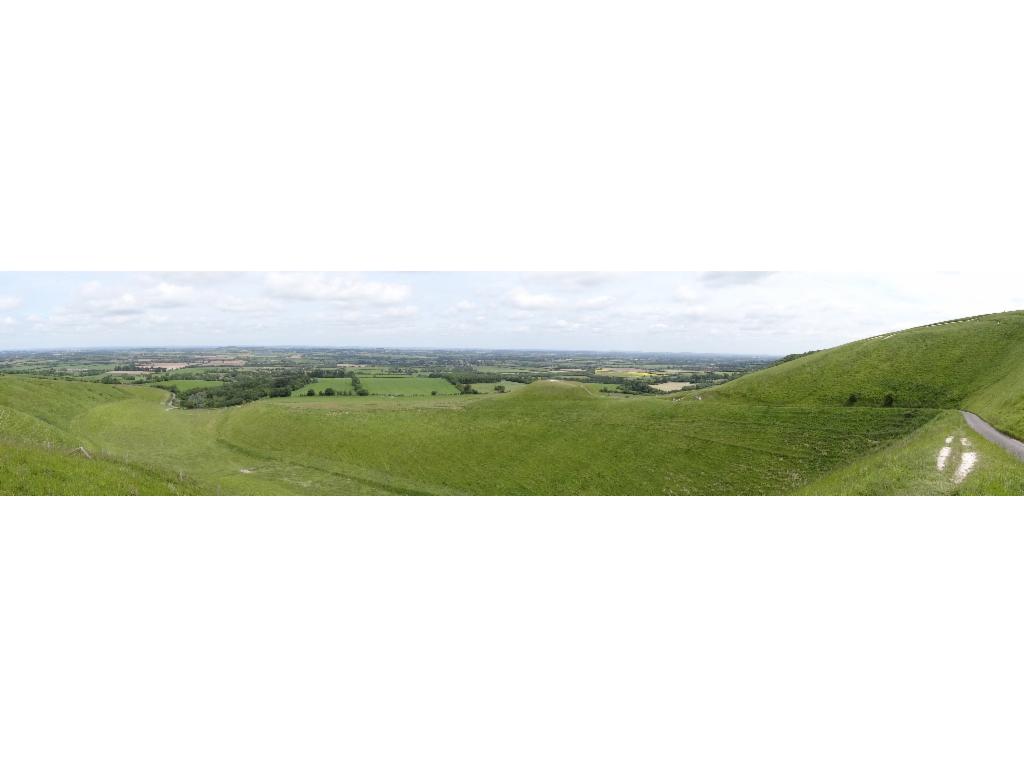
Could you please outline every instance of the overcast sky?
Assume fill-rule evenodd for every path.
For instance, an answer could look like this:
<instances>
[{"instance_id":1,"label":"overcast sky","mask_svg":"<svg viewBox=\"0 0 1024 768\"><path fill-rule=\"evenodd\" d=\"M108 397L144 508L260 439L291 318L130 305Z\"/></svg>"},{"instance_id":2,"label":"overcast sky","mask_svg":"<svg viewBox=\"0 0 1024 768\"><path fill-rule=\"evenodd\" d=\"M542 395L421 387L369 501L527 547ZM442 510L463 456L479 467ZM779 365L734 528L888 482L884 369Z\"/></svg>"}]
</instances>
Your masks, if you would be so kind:
<instances>
[{"instance_id":1,"label":"overcast sky","mask_svg":"<svg viewBox=\"0 0 1024 768\"><path fill-rule=\"evenodd\" d=\"M0 272L0 349L113 346L266 345L452 347L784 354L822 348L883 332L973 314L1024 308L1024 286L1019 275L948 273L841 274L792 272L562 273L469 272L295 273Z\"/></svg>"}]
</instances>

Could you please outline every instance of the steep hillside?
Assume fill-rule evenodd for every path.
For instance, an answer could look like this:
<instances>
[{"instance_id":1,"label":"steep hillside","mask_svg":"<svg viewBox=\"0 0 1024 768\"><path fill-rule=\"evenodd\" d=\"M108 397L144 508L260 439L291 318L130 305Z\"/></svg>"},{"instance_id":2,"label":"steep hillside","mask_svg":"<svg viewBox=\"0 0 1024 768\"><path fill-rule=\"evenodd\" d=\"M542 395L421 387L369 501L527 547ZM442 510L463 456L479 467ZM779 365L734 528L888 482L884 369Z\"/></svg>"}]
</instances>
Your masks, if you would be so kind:
<instances>
[{"instance_id":1,"label":"steep hillside","mask_svg":"<svg viewBox=\"0 0 1024 768\"><path fill-rule=\"evenodd\" d=\"M975 411L1002 430L1018 436L1024 432L1024 312L1012 312L956 320L867 339L811 354L743 377L731 383L701 393L702 400L784 405L801 405L883 407L888 403L899 408L963 408Z\"/></svg>"},{"instance_id":2,"label":"steep hillside","mask_svg":"<svg viewBox=\"0 0 1024 768\"><path fill-rule=\"evenodd\" d=\"M195 482L180 478L169 472L163 473L102 456L90 458L58 449L49 449L23 444L11 444L0 442L0 495L101 495L124 496L173 495L198 495L204 492Z\"/></svg>"},{"instance_id":3,"label":"steep hillside","mask_svg":"<svg viewBox=\"0 0 1024 768\"><path fill-rule=\"evenodd\" d=\"M71 382L22 376L0 376L0 438L29 440L40 443L44 442L75 447L90 444L87 436L76 434L74 424L76 420L97 406L127 400L132 396L121 387L81 382Z\"/></svg>"}]
</instances>

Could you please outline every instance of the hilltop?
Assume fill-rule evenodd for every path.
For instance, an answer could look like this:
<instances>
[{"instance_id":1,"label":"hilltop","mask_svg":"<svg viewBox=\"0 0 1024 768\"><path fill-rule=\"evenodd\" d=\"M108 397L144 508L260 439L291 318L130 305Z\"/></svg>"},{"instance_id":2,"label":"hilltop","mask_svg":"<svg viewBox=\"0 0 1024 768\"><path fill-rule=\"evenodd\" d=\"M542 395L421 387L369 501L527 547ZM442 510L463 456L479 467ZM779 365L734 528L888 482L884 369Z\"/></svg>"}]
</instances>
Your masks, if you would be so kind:
<instances>
[{"instance_id":1,"label":"hilltop","mask_svg":"<svg viewBox=\"0 0 1024 768\"><path fill-rule=\"evenodd\" d=\"M705 401L775 405L801 405L957 409L972 410L1003 431L1020 438L1024 433L1024 312L1019 311L958 319L879 336L812 353L753 373L700 394Z\"/></svg>"}]
</instances>

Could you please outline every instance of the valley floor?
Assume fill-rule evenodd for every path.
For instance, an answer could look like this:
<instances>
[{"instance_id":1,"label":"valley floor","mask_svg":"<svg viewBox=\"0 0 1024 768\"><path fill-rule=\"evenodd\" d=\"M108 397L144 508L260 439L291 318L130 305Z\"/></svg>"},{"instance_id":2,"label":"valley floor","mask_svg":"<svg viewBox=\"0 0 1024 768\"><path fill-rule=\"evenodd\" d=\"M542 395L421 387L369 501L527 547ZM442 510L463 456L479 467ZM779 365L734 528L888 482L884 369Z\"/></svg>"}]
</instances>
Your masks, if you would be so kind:
<instances>
[{"instance_id":1,"label":"valley floor","mask_svg":"<svg viewBox=\"0 0 1024 768\"><path fill-rule=\"evenodd\" d=\"M29 494L94 493L122 494L185 493L260 495L464 494L487 495L705 495L912 493L1024 493L1024 465L971 431L957 412L920 409L776 406L600 396L573 382L539 382L509 394L438 398L283 398L218 410L167 409L167 392L151 388L0 377L0 492ZM960 438L970 438L977 460L962 482L935 468L936 453L952 437L950 467L959 461ZM81 445L95 458L70 454Z\"/></svg>"}]
</instances>

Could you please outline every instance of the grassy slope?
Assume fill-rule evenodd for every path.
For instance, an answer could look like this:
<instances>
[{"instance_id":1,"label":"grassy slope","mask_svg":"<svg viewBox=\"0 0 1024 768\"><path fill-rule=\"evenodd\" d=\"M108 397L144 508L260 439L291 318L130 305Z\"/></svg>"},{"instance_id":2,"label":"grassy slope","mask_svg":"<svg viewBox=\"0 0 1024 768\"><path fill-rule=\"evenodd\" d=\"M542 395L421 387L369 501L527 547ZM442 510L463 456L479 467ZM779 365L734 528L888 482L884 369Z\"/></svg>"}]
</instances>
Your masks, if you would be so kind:
<instances>
[{"instance_id":1,"label":"grassy slope","mask_svg":"<svg viewBox=\"0 0 1024 768\"><path fill-rule=\"evenodd\" d=\"M146 495L191 494L200 492L199 485L172 472L134 465L102 454L96 442L76 428L77 421L95 408L112 405L116 407L133 399L123 388L85 383L10 376L0 377L0 495L57 495L61 494L102 495ZM95 455L93 459L71 454L71 449L84 446ZM162 400L166 393L158 393Z\"/></svg>"},{"instance_id":2,"label":"grassy slope","mask_svg":"<svg viewBox=\"0 0 1024 768\"><path fill-rule=\"evenodd\" d=\"M891 335L855 342L753 373L702 394L704 400L797 405L843 406L851 394L859 395L858 405L880 406L886 394L893 393L897 407L953 409L966 406L1010 434L1024 430L1024 312L1013 312L913 329Z\"/></svg>"},{"instance_id":3,"label":"grassy slope","mask_svg":"<svg viewBox=\"0 0 1024 768\"><path fill-rule=\"evenodd\" d=\"M195 495L202 492L201 487L191 480L178 478L172 473L162 473L100 456L90 459L77 455L25 445L0 443L0 495L106 495L125 496L148 495Z\"/></svg>"},{"instance_id":4,"label":"grassy slope","mask_svg":"<svg viewBox=\"0 0 1024 768\"><path fill-rule=\"evenodd\" d=\"M852 393L858 396L857 406L881 406L886 393L894 394L896 406L972 410L1003 431L1017 437L1024 437L1024 312L1012 312L948 322L861 341L817 353L746 376L734 382L699 393L705 403L772 403L834 406L844 404ZM957 412L947 409L936 422L880 452L862 458L845 468L806 487L804 493L928 494L933 493L1021 493L1024 488L1024 466L971 431ZM964 484L957 486L935 469L935 457L944 440L935 441L937 437L970 435L981 460ZM695 393L675 397L693 400Z\"/></svg>"},{"instance_id":5,"label":"grassy slope","mask_svg":"<svg viewBox=\"0 0 1024 768\"><path fill-rule=\"evenodd\" d=\"M132 398L122 402L103 405L84 413L76 422L75 429L91 436L95 443L104 449L141 465L183 472L199 481L213 494L282 495L305 493L357 494L370 493L374 490L356 482L310 470L291 462L262 463L250 450L232 448L220 439L220 426L226 418L236 412L251 409L252 405L226 409L169 410L165 407L166 393L145 386L131 390Z\"/></svg>"},{"instance_id":6,"label":"grassy slope","mask_svg":"<svg viewBox=\"0 0 1024 768\"><path fill-rule=\"evenodd\" d=\"M317 398L275 399L224 410L168 410L165 392L149 387L116 387L0 377L0 397L45 413L50 402L60 402L60 435L127 464L139 473L183 478L210 493L259 494L319 493L638 494L697 493L784 493L914 429L928 416L894 410L779 408L675 403L661 398L602 398L576 384L540 382L507 395L440 398ZM41 484L39 492L101 492L112 489L98 463L61 456L77 470L77 485ZM40 420L18 412L19 429L26 440L41 437L32 431ZM89 472L97 474L94 490L82 483ZM31 458L23 454L8 465Z\"/></svg>"},{"instance_id":7,"label":"grassy slope","mask_svg":"<svg viewBox=\"0 0 1024 768\"><path fill-rule=\"evenodd\" d=\"M497 494L781 494L921 425L932 413L876 409L819 409L681 404L661 399L623 399L598 397L575 384L539 382L507 396L445 399L451 406L426 408L386 402L301 403L276 400L235 409L225 418L220 434L224 442L268 461L298 461L324 471L343 471L350 477L398 492Z\"/></svg>"},{"instance_id":8,"label":"grassy slope","mask_svg":"<svg viewBox=\"0 0 1024 768\"><path fill-rule=\"evenodd\" d=\"M48 437L44 439L63 445L74 447L81 445L92 448L92 443L84 436L75 434L72 426L75 419L99 405L126 401L131 397L126 388L92 383L30 378L18 376L2 376L0 380L0 407L11 413L18 413L17 417L11 416L12 422L2 435L17 438L24 437L30 430L29 423L35 424L35 429L47 431ZM167 393L157 393L160 398L165 399ZM18 424L12 423L16 417Z\"/></svg>"},{"instance_id":9,"label":"grassy slope","mask_svg":"<svg viewBox=\"0 0 1024 768\"><path fill-rule=\"evenodd\" d=\"M798 493L805 495L1024 495L1024 466L1005 451L982 438L968 427L958 412L946 411L922 428L879 451L870 454L803 487ZM963 449L978 452L978 464L962 484L958 485L953 482L952 472L959 462ZM953 437L952 452L944 472L937 470L936 458L947 437ZM972 442L968 449L961 448L960 441L963 436Z\"/></svg>"}]
</instances>

